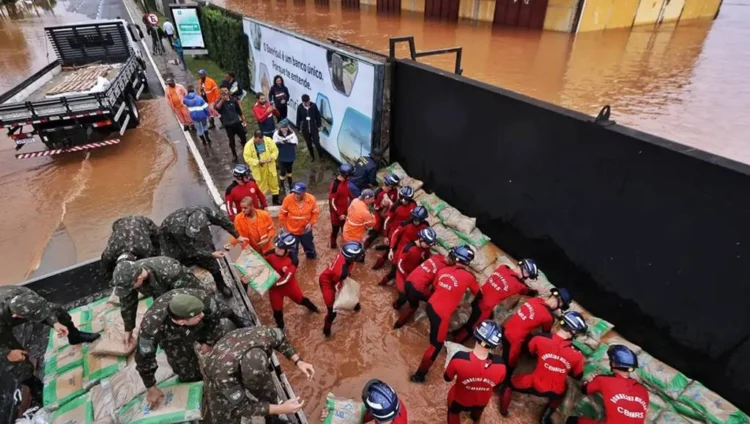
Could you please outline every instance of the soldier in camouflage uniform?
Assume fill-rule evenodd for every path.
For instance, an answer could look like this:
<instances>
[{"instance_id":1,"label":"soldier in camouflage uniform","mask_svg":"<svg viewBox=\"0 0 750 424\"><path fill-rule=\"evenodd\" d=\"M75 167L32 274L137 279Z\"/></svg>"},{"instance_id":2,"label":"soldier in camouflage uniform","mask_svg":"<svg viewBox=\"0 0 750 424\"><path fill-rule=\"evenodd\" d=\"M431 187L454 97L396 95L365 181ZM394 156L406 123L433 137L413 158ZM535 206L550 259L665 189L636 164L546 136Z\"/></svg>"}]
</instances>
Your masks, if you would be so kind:
<instances>
[{"instance_id":1,"label":"soldier in camouflage uniform","mask_svg":"<svg viewBox=\"0 0 750 424\"><path fill-rule=\"evenodd\" d=\"M162 246L164 255L169 256L178 260L186 266L197 265L209 271L212 275L220 292L226 297L231 297L232 293L224 281L219 264L216 259L223 257L225 252L216 250L212 240L209 225L218 225L241 242L248 242L247 238L240 236L232 223L225 214L213 208L205 206L197 206L195 207L181 208L166 217L161 226Z\"/></svg>"},{"instance_id":2,"label":"soldier in camouflage uniform","mask_svg":"<svg viewBox=\"0 0 750 424\"><path fill-rule=\"evenodd\" d=\"M207 421L214 424L235 423L240 421L242 417L260 416L265 417L267 423L279 422L277 416L296 413L304 404L297 398L278 404L277 391L271 375L270 356L274 349L290 360L312 380L314 373L313 366L301 359L280 329L260 326L258 327L238 329L228 333L216 344L206 360L206 374L208 413ZM245 390L249 391L252 397L246 395Z\"/></svg>"},{"instance_id":3,"label":"soldier in camouflage uniform","mask_svg":"<svg viewBox=\"0 0 750 424\"><path fill-rule=\"evenodd\" d=\"M102 254L101 260L107 279L111 278L118 260L135 260L160 255L160 238L159 227L149 218L142 216L131 216L118 219L112 224L112 233L109 238L105 249Z\"/></svg>"},{"instance_id":4,"label":"soldier in camouflage uniform","mask_svg":"<svg viewBox=\"0 0 750 424\"><path fill-rule=\"evenodd\" d=\"M135 360L137 369L148 391L148 401L153 405L157 405L162 395L156 386L155 374L158 367L156 359L157 348L160 346L164 349L168 362L181 381L186 382L198 381L202 379L197 355L193 344L199 342L201 351L206 352L222 335L221 318L227 318L233 314L226 305L219 303L204 290L189 288L171 290L155 300L152 306L146 313L142 321L138 337Z\"/></svg>"},{"instance_id":5,"label":"soldier in camouflage uniform","mask_svg":"<svg viewBox=\"0 0 750 424\"><path fill-rule=\"evenodd\" d=\"M72 321L71 316L58 305L49 302L28 288L20 286L0 286L0 374L6 374L29 387L33 399L41 404L43 384L33 373L33 366L21 344L15 337L12 328L27 322L42 322L47 325L54 328L60 337L68 337L69 343L73 345L92 342L101 337L97 334L79 331Z\"/></svg>"}]
</instances>

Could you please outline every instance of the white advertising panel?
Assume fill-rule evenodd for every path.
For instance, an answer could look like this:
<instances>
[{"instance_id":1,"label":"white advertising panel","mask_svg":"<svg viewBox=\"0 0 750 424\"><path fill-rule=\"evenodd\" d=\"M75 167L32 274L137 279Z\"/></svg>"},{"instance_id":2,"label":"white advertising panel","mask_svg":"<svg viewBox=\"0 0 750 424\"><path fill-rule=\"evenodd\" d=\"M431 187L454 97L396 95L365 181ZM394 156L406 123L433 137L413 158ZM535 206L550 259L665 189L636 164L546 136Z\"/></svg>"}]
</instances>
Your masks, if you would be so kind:
<instances>
[{"instance_id":1,"label":"white advertising panel","mask_svg":"<svg viewBox=\"0 0 750 424\"><path fill-rule=\"evenodd\" d=\"M351 162L369 153L372 145L375 78L375 65L342 50L316 43L270 27L245 17L243 22L244 32L248 35L250 44L249 71L253 92L267 94L278 75L282 77L290 95L287 118L293 125L297 125L297 108L304 93L317 105L322 117L320 136L322 146L337 160Z\"/></svg>"}]
</instances>

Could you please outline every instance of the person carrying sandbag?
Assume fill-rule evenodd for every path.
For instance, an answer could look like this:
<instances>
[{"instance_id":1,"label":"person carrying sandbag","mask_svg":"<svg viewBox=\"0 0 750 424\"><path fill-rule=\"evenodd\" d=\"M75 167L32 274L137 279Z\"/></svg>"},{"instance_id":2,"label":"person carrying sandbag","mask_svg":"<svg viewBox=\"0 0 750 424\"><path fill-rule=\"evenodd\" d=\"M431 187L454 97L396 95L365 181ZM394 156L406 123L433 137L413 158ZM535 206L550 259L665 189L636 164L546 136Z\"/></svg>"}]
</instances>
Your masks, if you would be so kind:
<instances>
[{"instance_id":1,"label":"person carrying sandbag","mask_svg":"<svg viewBox=\"0 0 750 424\"><path fill-rule=\"evenodd\" d=\"M383 184L375 190L375 201L373 206L375 211L375 222L373 228L368 231L368 236L365 242L365 248L369 248L376 239L384 233L384 224L387 212L390 208L398 199L398 187L400 183L400 179L396 174L390 173L385 176Z\"/></svg>"},{"instance_id":2,"label":"person carrying sandbag","mask_svg":"<svg viewBox=\"0 0 750 424\"><path fill-rule=\"evenodd\" d=\"M393 308L398 311L407 301L407 296L405 290L405 285L407 276L429 257L431 248L437 241L437 236L433 228L427 227L419 231L417 240L406 244L398 254L396 261L396 266L397 270L396 277L396 286L398 294L398 299L393 303ZM383 278L381 286L388 282Z\"/></svg>"},{"instance_id":3,"label":"person carrying sandbag","mask_svg":"<svg viewBox=\"0 0 750 424\"><path fill-rule=\"evenodd\" d=\"M354 196L349 187L348 181L349 177L353 174L354 170L350 164L344 163L339 166L338 174L329 186L328 197L329 209L331 222L330 249L337 249L337 238L339 233L344 227L347 220L347 212L351 201L353 200Z\"/></svg>"},{"instance_id":4,"label":"person carrying sandbag","mask_svg":"<svg viewBox=\"0 0 750 424\"><path fill-rule=\"evenodd\" d=\"M479 286L475 277L467 269L476 254L468 245L461 245L450 249L449 254L455 264L447 267L438 272L435 279L435 291L428 300L427 313L430 323L430 344L424 353L418 369L411 377L412 382L420 383L425 381L425 376L441 351L446 340L451 317L463 298L468 289L472 295L479 295Z\"/></svg>"},{"instance_id":5,"label":"person carrying sandbag","mask_svg":"<svg viewBox=\"0 0 750 424\"><path fill-rule=\"evenodd\" d=\"M537 292L526 285L525 280L529 279L536 280L538 273L538 268L534 259L522 259L518 264L521 270L520 275L506 265L499 266L489 277L480 290L483 296L475 298L471 305L472 310L469 319L464 326L455 332L453 339L455 343L463 343L469 336L475 327L480 323L490 318L495 307L505 300L517 294L535 297Z\"/></svg>"},{"instance_id":6,"label":"person carrying sandbag","mask_svg":"<svg viewBox=\"0 0 750 424\"><path fill-rule=\"evenodd\" d=\"M319 285L327 310L323 332L326 337L329 337L331 333L331 326L337 315L333 308L336 297L336 293L340 290L345 279L350 276L355 262L364 262L364 248L362 244L358 242L348 242L343 245L340 251L334 260L319 276ZM353 309L358 312L362 308L358 302Z\"/></svg>"},{"instance_id":7,"label":"person carrying sandbag","mask_svg":"<svg viewBox=\"0 0 750 424\"><path fill-rule=\"evenodd\" d=\"M581 352L572 344L572 340L578 335L584 334L587 330L587 325L584 319L578 312L570 311L564 313L554 334L542 333L531 338L528 345L528 350L530 354L537 357L536 366L531 373L513 376L510 383L511 390L546 398L548 402L543 412L540 420L541 424L552 424L551 416L562 402L567 386L567 375L579 380L582 378L585 358ZM511 391L505 391L502 396L500 412L504 417L508 417L508 409L511 399Z\"/></svg>"},{"instance_id":8,"label":"person carrying sandbag","mask_svg":"<svg viewBox=\"0 0 750 424\"><path fill-rule=\"evenodd\" d=\"M394 233L402 222L410 220L412 215L412 211L418 206L413 198L414 194L414 190L410 187L403 187L399 190L398 201L391 206L388 212L384 223L386 239L386 246L388 250L377 260L371 269L379 269L383 267L391 254L390 241ZM377 248L380 249L379 245Z\"/></svg>"},{"instance_id":9,"label":"person carrying sandbag","mask_svg":"<svg viewBox=\"0 0 750 424\"><path fill-rule=\"evenodd\" d=\"M422 263L407 276L404 286L406 296L408 304L402 310L398 319L394 325L394 329L400 328L405 324L418 308L420 302L427 302L433 291L433 282L438 272L443 268L454 265L455 263L450 255L434 254Z\"/></svg>"},{"instance_id":10,"label":"person carrying sandbag","mask_svg":"<svg viewBox=\"0 0 750 424\"><path fill-rule=\"evenodd\" d=\"M124 342L125 346L131 346L134 341L132 334L135 327L139 298L139 294L156 299L162 295L174 289L183 288L201 289L202 285L199 279L188 269L175 259L164 256L159 256L151 258L143 259L136 261L121 261L114 270L112 283L115 293L119 298L121 313L124 325Z\"/></svg>"},{"instance_id":11,"label":"person carrying sandbag","mask_svg":"<svg viewBox=\"0 0 750 424\"><path fill-rule=\"evenodd\" d=\"M266 418L266 423L282 423L278 416L294 414L301 409L304 403L300 398L288 399L280 404L272 375L271 353L274 350L282 354L311 380L315 373L313 365L304 361L289 342L281 329L258 326L258 327L238 329L228 333L218 341L206 359L206 399L208 407L207 422L228 424L241 422L243 418L261 416ZM246 391L253 395L247 397Z\"/></svg>"},{"instance_id":12,"label":"person carrying sandbag","mask_svg":"<svg viewBox=\"0 0 750 424\"><path fill-rule=\"evenodd\" d=\"M600 394L604 402L604 421L600 422L589 418L574 416L568 417L565 424L597 424L601 423L618 424L643 424L646 420L649 404L649 391L629 375L638 368L638 360L636 354L625 345L611 345L607 351L612 375L596 375L590 382L584 383L581 387L583 394L588 395Z\"/></svg>"},{"instance_id":13,"label":"person carrying sandbag","mask_svg":"<svg viewBox=\"0 0 750 424\"><path fill-rule=\"evenodd\" d=\"M450 360L444 373L444 381L449 382L455 382L449 391L447 400L448 416L448 424L461 424L461 413L468 412L473 422L479 422L485 408L489 403L493 393L493 389L504 381L506 376L506 368L500 356L491 353L500 343L502 336L500 327L493 321L488 320L481 323L472 333L476 341L473 351L459 351Z\"/></svg>"},{"instance_id":14,"label":"person carrying sandbag","mask_svg":"<svg viewBox=\"0 0 750 424\"><path fill-rule=\"evenodd\" d=\"M312 312L319 313L318 308L312 303L310 299L304 296L296 279L296 275L297 267L293 264L289 254L290 250L296 245L296 236L286 233L278 235L274 240L274 249L265 254L264 258L273 269L279 274L280 278L269 290L269 296L274 319L278 327L283 330L285 326L284 321L283 308L284 298L288 298L297 304L304 306Z\"/></svg>"}]
</instances>

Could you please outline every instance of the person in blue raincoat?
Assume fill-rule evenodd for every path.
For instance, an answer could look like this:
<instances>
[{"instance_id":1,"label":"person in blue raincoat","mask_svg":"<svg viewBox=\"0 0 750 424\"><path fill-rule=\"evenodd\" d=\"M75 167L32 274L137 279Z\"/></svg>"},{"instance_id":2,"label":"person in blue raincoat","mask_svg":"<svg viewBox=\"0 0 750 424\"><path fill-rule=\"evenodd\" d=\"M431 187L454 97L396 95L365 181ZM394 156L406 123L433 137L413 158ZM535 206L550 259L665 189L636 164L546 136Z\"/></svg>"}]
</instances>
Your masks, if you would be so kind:
<instances>
[{"instance_id":1,"label":"person in blue raincoat","mask_svg":"<svg viewBox=\"0 0 750 424\"><path fill-rule=\"evenodd\" d=\"M204 145L212 143L209 137L208 124L208 118L210 117L209 106L207 102L199 95L196 94L193 85L187 87L187 95L184 97L183 102L188 109L197 134L203 143Z\"/></svg>"}]
</instances>

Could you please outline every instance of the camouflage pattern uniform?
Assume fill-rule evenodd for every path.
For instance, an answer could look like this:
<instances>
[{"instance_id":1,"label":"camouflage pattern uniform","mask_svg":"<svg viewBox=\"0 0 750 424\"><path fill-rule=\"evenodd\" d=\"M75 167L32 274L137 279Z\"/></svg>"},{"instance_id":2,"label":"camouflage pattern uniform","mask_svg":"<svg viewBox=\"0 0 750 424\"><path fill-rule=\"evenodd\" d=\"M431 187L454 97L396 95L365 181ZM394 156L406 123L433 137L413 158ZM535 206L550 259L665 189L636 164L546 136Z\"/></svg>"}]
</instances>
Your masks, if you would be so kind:
<instances>
[{"instance_id":1,"label":"camouflage pattern uniform","mask_svg":"<svg viewBox=\"0 0 750 424\"><path fill-rule=\"evenodd\" d=\"M105 249L102 254L101 261L107 278L110 279L118 260L121 255L127 255L127 258L131 260L141 259L160 255L160 236L158 226L149 218L142 216L130 216L121 218L115 221L112 226L112 233L109 238Z\"/></svg>"},{"instance_id":2,"label":"camouflage pattern uniform","mask_svg":"<svg viewBox=\"0 0 750 424\"><path fill-rule=\"evenodd\" d=\"M158 256L139 260L135 262L125 261L120 262L116 268L114 274L113 283L116 289L116 293L120 299L121 313L126 331L132 331L135 327L139 293L147 297L158 298L169 291L179 288L191 288L202 289L202 284L192 272L175 259L164 256ZM133 283L142 270L146 270L150 274L139 288L133 289Z\"/></svg>"},{"instance_id":3,"label":"camouflage pattern uniform","mask_svg":"<svg viewBox=\"0 0 750 424\"><path fill-rule=\"evenodd\" d=\"M268 417L270 403L277 403L278 398L269 367L272 350L277 350L289 360L297 353L280 329L260 326L258 327L238 329L228 333L216 344L206 360L206 374L208 413L207 422L217 424L240 422L241 417L262 416ZM252 397L246 396L245 389L251 393Z\"/></svg>"},{"instance_id":4,"label":"camouflage pattern uniform","mask_svg":"<svg viewBox=\"0 0 750 424\"><path fill-rule=\"evenodd\" d=\"M194 206L196 207L181 208L166 217L160 228L163 254L176 259L187 266L196 265L210 271L220 291L224 292L226 286L218 262L211 254L216 251L208 225L215 225L219 226L236 238L240 237L233 224L224 213L208 206ZM190 226L199 221L202 225L199 229ZM192 230L198 232L191 235Z\"/></svg>"},{"instance_id":5,"label":"camouflage pattern uniform","mask_svg":"<svg viewBox=\"0 0 750 424\"><path fill-rule=\"evenodd\" d=\"M183 288L170 291L155 300L152 306L146 313L142 321L138 338L135 358L136 362L136 367L147 389L156 385L155 374L158 367L156 359L157 346L161 346L164 349L168 362L181 381L185 382L198 381L202 379L197 355L194 348L195 342L213 345L222 335L222 328L220 324L220 319L229 316L231 312L224 304L219 303L203 290L190 288ZM200 323L194 326L180 326L173 322L168 309L169 303L178 294L185 294L197 297L204 302L204 318Z\"/></svg>"}]
</instances>

